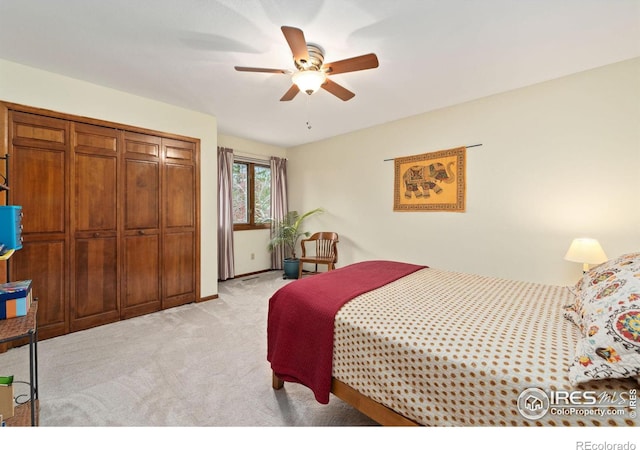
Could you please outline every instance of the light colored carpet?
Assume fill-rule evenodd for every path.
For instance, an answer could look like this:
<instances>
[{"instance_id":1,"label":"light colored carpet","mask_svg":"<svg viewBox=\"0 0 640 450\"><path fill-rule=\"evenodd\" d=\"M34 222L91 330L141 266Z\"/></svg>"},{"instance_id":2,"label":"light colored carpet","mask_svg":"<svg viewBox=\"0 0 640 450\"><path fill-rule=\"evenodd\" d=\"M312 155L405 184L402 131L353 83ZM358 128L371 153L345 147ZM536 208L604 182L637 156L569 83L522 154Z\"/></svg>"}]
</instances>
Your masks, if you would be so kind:
<instances>
[{"instance_id":1,"label":"light colored carpet","mask_svg":"<svg viewBox=\"0 0 640 450\"><path fill-rule=\"evenodd\" d=\"M334 396L328 405L318 404L308 388L288 382L283 390L276 391L271 388L271 372L266 357L266 322L269 298L278 288L291 281L282 279L281 271L221 282L218 299L179 307L42 341L38 345L39 374L40 425L46 427L88 426L97 427L125 426L146 427L187 426L209 427L218 426L341 426L376 425L371 420ZM0 355L0 374L15 374L16 379L28 380L28 346L23 346Z\"/></svg>"}]
</instances>

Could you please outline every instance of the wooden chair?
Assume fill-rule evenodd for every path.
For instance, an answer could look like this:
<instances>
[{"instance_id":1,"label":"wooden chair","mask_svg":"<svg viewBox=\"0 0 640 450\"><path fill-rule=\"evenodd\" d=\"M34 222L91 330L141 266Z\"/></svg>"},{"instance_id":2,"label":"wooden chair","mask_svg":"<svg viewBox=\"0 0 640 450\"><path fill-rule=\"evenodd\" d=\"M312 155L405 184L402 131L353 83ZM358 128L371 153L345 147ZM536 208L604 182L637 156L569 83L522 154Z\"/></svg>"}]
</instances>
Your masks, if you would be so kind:
<instances>
[{"instance_id":1,"label":"wooden chair","mask_svg":"<svg viewBox=\"0 0 640 450\"><path fill-rule=\"evenodd\" d=\"M308 238L301 241L301 247L302 253L299 259L299 271L298 278L302 277L304 263L316 264L316 268L314 273L318 273L318 264L326 264L328 271L333 270L338 257L337 244L339 242L337 233L333 232L317 232ZM307 255L306 243L315 243L315 255Z\"/></svg>"}]
</instances>

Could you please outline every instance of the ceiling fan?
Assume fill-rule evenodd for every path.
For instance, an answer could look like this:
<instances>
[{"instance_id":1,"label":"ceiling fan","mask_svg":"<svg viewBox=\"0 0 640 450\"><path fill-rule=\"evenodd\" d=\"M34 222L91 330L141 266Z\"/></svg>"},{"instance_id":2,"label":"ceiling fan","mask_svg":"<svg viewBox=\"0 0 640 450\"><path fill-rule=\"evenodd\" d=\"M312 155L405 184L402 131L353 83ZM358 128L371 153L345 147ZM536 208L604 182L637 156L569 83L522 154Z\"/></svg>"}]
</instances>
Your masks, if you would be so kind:
<instances>
[{"instance_id":1,"label":"ceiling fan","mask_svg":"<svg viewBox=\"0 0 640 450\"><path fill-rule=\"evenodd\" d=\"M293 72L283 69L256 68L235 66L236 71L253 72L292 74L292 85L279 101L291 101L301 90L310 95L321 88L334 95L344 101L350 100L355 94L329 78L332 75L369 69L378 67L379 63L376 55L371 53L330 63L324 63L324 50L316 44L307 43L303 31L294 27L282 26L281 29L288 44L293 54L294 63L297 71Z\"/></svg>"}]
</instances>

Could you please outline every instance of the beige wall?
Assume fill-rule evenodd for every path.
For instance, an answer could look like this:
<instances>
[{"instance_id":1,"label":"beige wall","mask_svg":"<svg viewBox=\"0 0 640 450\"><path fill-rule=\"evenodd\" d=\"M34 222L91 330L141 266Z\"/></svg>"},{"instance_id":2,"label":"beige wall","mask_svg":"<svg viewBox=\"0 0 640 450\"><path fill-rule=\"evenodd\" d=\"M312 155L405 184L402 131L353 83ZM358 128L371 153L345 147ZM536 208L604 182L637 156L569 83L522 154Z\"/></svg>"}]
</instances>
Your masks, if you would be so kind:
<instances>
[{"instance_id":1,"label":"beige wall","mask_svg":"<svg viewBox=\"0 0 640 450\"><path fill-rule=\"evenodd\" d=\"M0 100L77 115L125 124L197 138L201 139L201 273L201 295L205 297L217 294L217 241L215 232L216 228L216 196L210 194L216 192L217 186L216 178L217 168L216 150L217 146L217 122L215 117L203 114L107 88L6 61L0 59Z\"/></svg>"},{"instance_id":2,"label":"beige wall","mask_svg":"<svg viewBox=\"0 0 640 450\"><path fill-rule=\"evenodd\" d=\"M366 259L392 259L425 264L446 269L555 284L573 283L579 277L582 265L565 261L563 257L573 237L589 236L599 239L609 257L640 249L640 59L635 59L444 109L288 150L290 208L303 210L324 206L328 213L309 220L307 230L336 230L341 236L339 266ZM383 160L472 144L483 144L467 150L467 211L463 213L424 212L393 212L393 162Z\"/></svg>"},{"instance_id":3,"label":"beige wall","mask_svg":"<svg viewBox=\"0 0 640 450\"><path fill-rule=\"evenodd\" d=\"M202 180L202 296L217 294L216 184L216 146L220 145L236 149L240 153L289 157L290 208L302 211L322 205L328 212L309 220L307 230L331 229L340 232L340 265L371 258L394 259L501 277L563 284L571 282L580 274L580 265L562 260L571 238L584 235L598 238L610 256L640 249L640 187L640 59L635 59L338 137L288 150L230 136L217 136L217 118L65 77L0 60L0 100L201 138ZM484 145L467 150L467 211L463 213L393 213L393 163L383 159L478 143ZM268 254L263 251L267 237L255 232L236 236L236 274L267 269Z\"/></svg>"}]
</instances>

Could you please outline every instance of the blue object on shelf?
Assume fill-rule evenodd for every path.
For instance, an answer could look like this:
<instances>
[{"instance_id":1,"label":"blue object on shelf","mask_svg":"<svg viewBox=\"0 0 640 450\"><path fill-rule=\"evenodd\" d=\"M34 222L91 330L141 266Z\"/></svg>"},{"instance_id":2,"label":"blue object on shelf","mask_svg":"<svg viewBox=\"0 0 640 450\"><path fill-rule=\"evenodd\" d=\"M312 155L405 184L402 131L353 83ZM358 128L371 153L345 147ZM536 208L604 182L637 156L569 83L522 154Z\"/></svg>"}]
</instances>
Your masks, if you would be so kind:
<instances>
[{"instance_id":1,"label":"blue object on shelf","mask_svg":"<svg viewBox=\"0 0 640 450\"><path fill-rule=\"evenodd\" d=\"M3 246L3 250L18 250L22 248L22 207L14 205L6 205L4 206L0 206L0 242Z\"/></svg>"}]
</instances>

